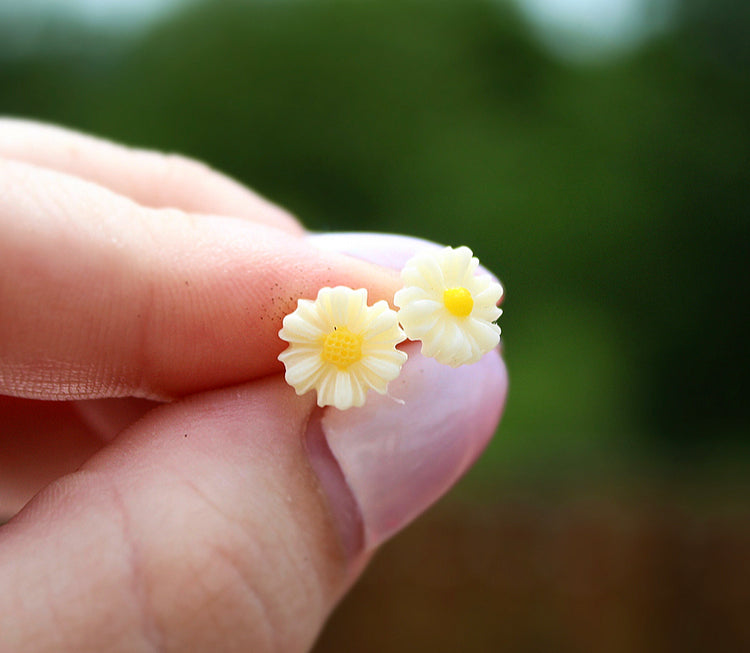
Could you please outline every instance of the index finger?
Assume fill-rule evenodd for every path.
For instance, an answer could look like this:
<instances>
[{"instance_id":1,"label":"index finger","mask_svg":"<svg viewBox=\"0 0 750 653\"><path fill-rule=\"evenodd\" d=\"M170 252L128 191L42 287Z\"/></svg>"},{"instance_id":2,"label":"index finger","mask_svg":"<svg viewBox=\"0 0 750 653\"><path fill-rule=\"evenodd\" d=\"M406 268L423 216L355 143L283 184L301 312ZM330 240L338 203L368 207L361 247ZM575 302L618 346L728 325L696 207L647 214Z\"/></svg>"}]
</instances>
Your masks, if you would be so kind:
<instances>
[{"instance_id":1,"label":"index finger","mask_svg":"<svg viewBox=\"0 0 750 653\"><path fill-rule=\"evenodd\" d=\"M284 315L294 310L298 298L314 298L322 286L344 285L369 289L371 303L379 299L391 300L400 283L395 271L320 249L279 229L237 218L191 214L172 209L147 209L98 185L35 166L0 159L0 393L42 399L60 399L132 396L161 399L237 383L282 370L276 358L284 346L277 336Z\"/></svg>"}]
</instances>

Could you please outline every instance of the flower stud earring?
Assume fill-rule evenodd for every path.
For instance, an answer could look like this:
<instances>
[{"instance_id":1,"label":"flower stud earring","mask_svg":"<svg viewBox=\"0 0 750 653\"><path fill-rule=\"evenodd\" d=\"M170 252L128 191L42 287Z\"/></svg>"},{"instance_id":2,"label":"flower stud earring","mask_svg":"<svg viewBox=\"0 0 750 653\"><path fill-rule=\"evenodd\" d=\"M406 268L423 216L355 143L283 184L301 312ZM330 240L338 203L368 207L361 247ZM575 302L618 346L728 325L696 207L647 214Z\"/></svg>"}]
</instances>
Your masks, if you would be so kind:
<instances>
[{"instance_id":1,"label":"flower stud earring","mask_svg":"<svg viewBox=\"0 0 750 653\"><path fill-rule=\"evenodd\" d=\"M503 312L496 306L503 294L503 287L488 274L476 274L478 260L467 246L420 252L407 262L401 273L405 286L394 295L394 303L399 309L398 318L408 338L422 341L422 355L435 358L438 362L455 367L476 362L499 343L500 329L495 322Z\"/></svg>"},{"instance_id":2,"label":"flower stud earring","mask_svg":"<svg viewBox=\"0 0 750 653\"><path fill-rule=\"evenodd\" d=\"M334 288L321 288L315 301L299 299L297 309L284 318L279 337L290 344L278 357L285 367L285 379L300 396L312 389L317 390L317 403L320 407L331 405L342 410L364 404L368 388L385 395L389 382L398 376L408 355L396 349L396 345L406 339L396 314L382 299L371 306L367 306L367 291L338 286Z\"/></svg>"}]
</instances>

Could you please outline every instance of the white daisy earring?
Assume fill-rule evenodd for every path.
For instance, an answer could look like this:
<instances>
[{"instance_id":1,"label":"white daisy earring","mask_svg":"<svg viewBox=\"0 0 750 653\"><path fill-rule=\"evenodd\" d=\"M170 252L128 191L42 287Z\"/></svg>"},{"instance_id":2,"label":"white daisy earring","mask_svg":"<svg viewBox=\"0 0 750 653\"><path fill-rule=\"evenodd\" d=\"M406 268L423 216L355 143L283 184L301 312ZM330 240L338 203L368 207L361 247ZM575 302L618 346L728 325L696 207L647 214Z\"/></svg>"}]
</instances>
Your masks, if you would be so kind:
<instances>
[{"instance_id":1,"label":"white daisy earring","mask_svg":"<svg viewBox=\"0 0 750 653\"><path fill-rule=\"evenodd\" d=\"M407 356L395 346L407 338L398 323L397 313L383 300L367 307L367 291L338 286L334 288L321 288L315 301L300 299L296 310L285 317L278 336L290 346L277 357L285 365L285 380L301 395L313 389L317 390L317 403L320 407L331 405L341 410L363 405L369 388L385 395L389 382L398 376Z\"/></svg>"},{"instance_id":2,"label":"white daisy earring","mask_svg":"<svg viewBox=\"0 0 750 653\"><path fill-rule=\"evenodd\" d=\"M503 312L496 306L503 294L503 287L488 274L477 275L478 260L467 246L420 252L407 262L400 275L406 286L395 293L394 303L399 309L399 320L408 338L422 341L422 354L454 367L475 362L499 344L500 329L495 322Z\"/></svg>"}]
</instances>

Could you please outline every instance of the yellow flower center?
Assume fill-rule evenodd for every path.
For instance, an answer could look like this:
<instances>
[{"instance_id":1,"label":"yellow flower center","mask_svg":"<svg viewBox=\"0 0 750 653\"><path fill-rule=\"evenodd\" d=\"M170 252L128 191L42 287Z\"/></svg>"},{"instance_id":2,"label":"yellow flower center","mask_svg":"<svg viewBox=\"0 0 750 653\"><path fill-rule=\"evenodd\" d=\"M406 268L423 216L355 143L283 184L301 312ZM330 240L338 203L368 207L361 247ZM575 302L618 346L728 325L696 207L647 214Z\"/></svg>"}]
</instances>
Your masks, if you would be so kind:
<instances>
[{"instance_id":1,"label":"yellow flower center","mask_svg":"<svg viewBox=\"0 0 750 653\"><path fill-rule=\"evenodd\" d=\"M470 314L474 306L474 302L470 292L464 287L447 288L443 294L443 301L446 308L450 313L458 317L465 317Z\"/></svg>"},{"instance_id":2,"label":"yellow flower center","mask_svg":"<svg viewBox=\"0 0 750 653\"><path fill-rule=\"evenodd\" d=\"M323 360L336 366L341 370L345 370L352 364L362 359L362 336L354 334L345 327L334 327L334 330L326 336L323 343L322 354Z\"/></svg>"}]
</instances>

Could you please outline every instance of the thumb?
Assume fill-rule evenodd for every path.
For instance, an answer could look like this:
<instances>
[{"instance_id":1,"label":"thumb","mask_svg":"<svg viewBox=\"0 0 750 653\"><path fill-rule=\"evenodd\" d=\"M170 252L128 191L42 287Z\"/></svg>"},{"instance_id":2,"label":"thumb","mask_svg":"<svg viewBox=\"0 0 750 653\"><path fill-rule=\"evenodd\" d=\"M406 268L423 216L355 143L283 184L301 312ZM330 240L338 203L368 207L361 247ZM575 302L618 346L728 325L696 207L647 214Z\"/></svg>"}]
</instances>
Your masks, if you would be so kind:
<instances>
[{"instance_id":1,"label":"thumb","mask_svg":"<svg viewBox=\"0 0 750 653\"><path fill-rule=\"evenodd\" d=\"M78 472L51 485L0 531L0 632L7 650L20 651L245 651L308 650L333 606L361 571L375 548L444 492L477 456L495 429L505 392L505 372L498 353L492 352L475 365L455 370L420 357L416 345L408 345L410 358L390 392L406 401L403 406L386 397L372 396L364 407L343 412L315 407L312 395L297 397L278 375L244 385L194 396L154 410L96 455Z\"/></svg>"}]
</instances>

